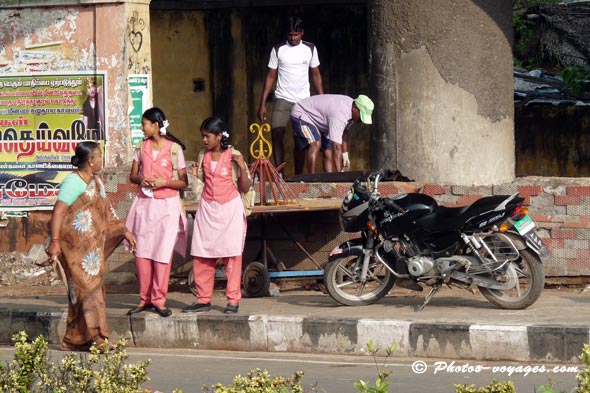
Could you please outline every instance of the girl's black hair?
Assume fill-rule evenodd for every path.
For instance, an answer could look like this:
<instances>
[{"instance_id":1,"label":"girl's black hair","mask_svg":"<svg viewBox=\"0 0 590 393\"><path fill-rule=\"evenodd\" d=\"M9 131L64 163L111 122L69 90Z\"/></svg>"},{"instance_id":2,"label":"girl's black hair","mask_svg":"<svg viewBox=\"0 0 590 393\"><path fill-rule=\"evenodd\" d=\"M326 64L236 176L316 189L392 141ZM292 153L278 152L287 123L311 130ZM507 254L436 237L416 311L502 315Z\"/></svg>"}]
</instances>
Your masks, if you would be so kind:
<instances>
[{"instance_id":1,"label":"girl's black hair","mask_svg":"<svg viewBox=\"0 0 590 393\"><path fill-rule=\"evenodd\" d=\"M166 118L162 110L156 107L152 107L143 113L142 117L152 122L157 122L161 128L163 127L163 123ZM186 149L185 145L175 136L170 132L167 127L167 133L163 136L172 141L180 145L184 151Z\"/></svg>"},{"instance_id":2,"label":"girl's black hair","mask_svg":"<svg viewBox=\"0 0 590 393\"><path fill-rule=\"evenodd\" d=\"M303 20L298 17L294 16L290 16L288 22L288 26L289 28L288 32L294 31L295 32L299 32L303 31L304 27L304 25Z\"/></svg>"},{"instance_id":3,"label":"girl's black hair","mask_svg":"<svg viewBox=\"0 0 590 393\"><path fill-rule=\"evenodd\" d=\"M209 132L216 135L222 134L220 143L221 149L226 150L229 146L229 138L230 132L221 119L217 117L213 116L204 120L201 125L200 130ZM222 135L223 131L228 135Z\"/></svg>"},{"instance_id":4,"label":"girl's black hair","mask_svg":"<svg viewBox=\"0 0 590 393\"><path fill-rule=\"evenodd\" d=\"M71 164L75 167L80 167L85 166L91 157L92 153L101 146L97 142L91 141L83 141L85 142L80 142L77 146L75 151L75 155L71 159Z\"/></svg>"}]
</instances>

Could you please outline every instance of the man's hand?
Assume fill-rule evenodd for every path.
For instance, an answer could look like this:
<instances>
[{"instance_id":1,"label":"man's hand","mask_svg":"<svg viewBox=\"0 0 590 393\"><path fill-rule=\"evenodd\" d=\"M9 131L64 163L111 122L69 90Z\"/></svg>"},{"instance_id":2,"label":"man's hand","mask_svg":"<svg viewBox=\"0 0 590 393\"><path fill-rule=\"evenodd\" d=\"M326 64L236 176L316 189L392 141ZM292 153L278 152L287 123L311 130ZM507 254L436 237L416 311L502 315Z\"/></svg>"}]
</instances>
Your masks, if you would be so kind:
<instances>
[{"instance_id":1,"label":"man's hand","mask_svg":"<svg viewBox=\"0 0 590 393\"><path fill-rule=\"evenodd\" d=\"M350 165L349 154L348 152L344 152L343 154L342 152L342 171L347 171L350 169Z\"/></svg>"},{"instance_id":2,"label":"man's hand","mask_svg":"<svg viewBox=\"0 0 590 393\"><path fill-rule=\"evenodd\" d=\"M267 112L266 107L265 105L261 105L261 106L259 109L258 115L259 119L261 122L265 122L266 120L266 114Z\"/></svg>"}]
</instances>

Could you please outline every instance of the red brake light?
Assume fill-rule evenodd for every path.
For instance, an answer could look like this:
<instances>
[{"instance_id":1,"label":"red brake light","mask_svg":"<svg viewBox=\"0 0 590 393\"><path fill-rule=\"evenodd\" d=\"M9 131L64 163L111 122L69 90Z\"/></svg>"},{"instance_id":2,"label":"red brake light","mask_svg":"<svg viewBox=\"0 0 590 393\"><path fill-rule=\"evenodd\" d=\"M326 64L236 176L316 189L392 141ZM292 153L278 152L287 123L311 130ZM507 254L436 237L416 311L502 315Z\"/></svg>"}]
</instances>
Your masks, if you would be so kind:
<instances>
[{"instance_id":1,"label":"red brake light","mask_svg":"<svg viewBox=\"0 0 590 393\"><path fill-rule=\"evenodd\" d=\"M513 217L519 214L522 208L523 204L523 202L519 203L521 204L518 204L511 214L510 217Z\"/></svg>"}]
</instances>

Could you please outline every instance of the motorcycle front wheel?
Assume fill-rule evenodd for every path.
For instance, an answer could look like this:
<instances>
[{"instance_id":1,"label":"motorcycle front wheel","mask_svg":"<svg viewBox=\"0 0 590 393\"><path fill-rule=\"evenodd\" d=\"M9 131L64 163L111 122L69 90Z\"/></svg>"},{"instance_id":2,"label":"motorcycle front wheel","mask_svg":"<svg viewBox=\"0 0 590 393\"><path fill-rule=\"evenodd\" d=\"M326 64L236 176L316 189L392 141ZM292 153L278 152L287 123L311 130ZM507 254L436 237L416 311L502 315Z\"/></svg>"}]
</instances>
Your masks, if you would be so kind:
<instances>
[{"instance_id":1,"label":"motorcycle front wheel","mask_svg":"<svg viewBox=\"0 0 590 393\"><path fill-rule=\"evenodd\" d=\"M340 258L328 262L324 269L324 284L329 295L338 302L344 305L353 306L368 305L374 303L383 297L390 291L394 284L395 278L384 266L373 258L370 259L366 280L363 284L360 281L360 277L363 259L363 256L352 255Z\"/></svg>"},{"instance_id":2,"label":"motorcycle front wheel","mask_svg":"<svg viewBox=\"0 0 590 393\"><path fill-rule=\"evenodd\" d=\"M537 255L527 249L520 252L521 259L510 263L500 274L495 276L495 279L504 281L515 280L515 286L508 290L501 290L479 287L481 293L486 299L497 306L506 309L523 309L533 304L539 298L544 287L544 269L541 261Z\"/></svg>"}]
</instances>

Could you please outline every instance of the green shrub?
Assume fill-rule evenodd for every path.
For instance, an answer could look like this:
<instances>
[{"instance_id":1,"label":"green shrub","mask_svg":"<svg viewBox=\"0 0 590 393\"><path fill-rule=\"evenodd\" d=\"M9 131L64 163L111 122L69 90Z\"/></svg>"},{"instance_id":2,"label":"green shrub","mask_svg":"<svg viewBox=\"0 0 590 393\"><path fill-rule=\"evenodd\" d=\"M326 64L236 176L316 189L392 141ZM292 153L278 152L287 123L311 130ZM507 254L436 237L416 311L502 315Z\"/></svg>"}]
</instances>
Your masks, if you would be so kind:
<instances>
[{"instance_id":1,"label":"green shrub","mask_svg":"<svg viewBox=\"0 0 590 393\"><path fill-rule=\"evenodd\" d=\"M291 378L287 379L281 376L271 377L268 371L257 368L256 370L252 370L247 373L246 378L239 375L235 377L232 385L226 386L220 383L214 384L209 388L204 385L202 389L204 392L223 393L293 393L316 392L314 385L307 389L302 387L301 382L304 372L300 371L295 372Z\"/></svg>"},{"instance_id":2,"label":"green shrub","mask_svg":"<svg viewBox=\"0 0 590 393\"><path fill-rule=\"evenodd\" d=\"M586 92L590 92L590 66L575 65L573 66L569 66L563 69L561 73L564 82L567 86L571 88L573 93L576 95L581 95Z\"/></svg>"},{"instance_id":3,"label":"green shrub","mask_svg":"<svg viewBox=\"0 0 590 393\"><path fill-rule=\"evenodd\" d=\"M89 355L76 352L66 354L59 363L52 362L47 355L47 343L41 335L29 343L26 332L18 332L12 338L16 348L13 360L4 365L0 364L0 388L1 392L20 393L35 393L39 392L64 393L70 392L101 393L145 393L151 390L141 388L141 384L148 381L147 368L151 361L147 360L134 364L125 364L128 357L125 347L127 342L122 338L115 344L112 352L107 351L103 354L96 346L91 347Z\"/></svg>"},{"instance_id":4,"label":"green shrub","mask_svg":"<svg viewBox=\"0 0 590 393\"><path fill-rule=\"evenodd\" d=\"M354 386L357 390L357 392L366 393L384 393L388 392L388 388L392 383L386 380L391 373L384 368L387 360L393 353L397 349L398 345L396 342L385 350L385 356L381 365L378 365L377 356L380 349L378 344L374 344L372 340L370 340L366 347L369 352L373 357L373 358L377 372L377 379L374 385L371 385L365 381L361 380L354 383Z\"/></svg>"},{"instance_id":5,"label":"green shrub","mask_svg":"<svg viewBox=\"0 0 590 393\"><path fill-rule=\"evenodd\" d=\"M578 382L578 387L573 392L580 393L586 393L590 392L590 348L589 344L584 344L582 353L579 358L585 366L585 369L581 371L577 374L576 379Z\"/></svg>"},{"instance_id":6,"label":"green shrub","mask_svg":"<svg viewBox=\"0 0 590 393\"><path fill-rule=\"evenodd\" d=\"M480 388L476 388L474 384L468 385L454 384L455 389L455 393L516 393L516 389L512 381L499 382L495 378L489 385Z\"/></svg>"}]
</instances>

